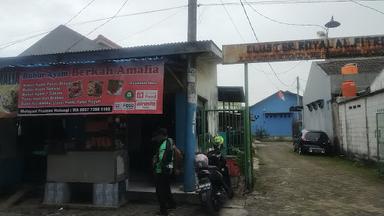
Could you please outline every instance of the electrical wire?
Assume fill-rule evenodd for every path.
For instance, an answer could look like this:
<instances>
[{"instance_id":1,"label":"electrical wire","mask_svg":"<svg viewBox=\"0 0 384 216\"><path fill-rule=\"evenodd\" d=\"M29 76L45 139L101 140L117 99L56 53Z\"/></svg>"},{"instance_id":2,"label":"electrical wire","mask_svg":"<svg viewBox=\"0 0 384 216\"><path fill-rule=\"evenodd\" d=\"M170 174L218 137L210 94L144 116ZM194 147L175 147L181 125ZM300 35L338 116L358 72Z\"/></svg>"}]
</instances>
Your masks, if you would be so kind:
<instances>
[{"instance_id":1,"label":"electrical wire","mask_svg":"<svg viewBox=\"0 0 384 216\"><path fill-rule=\"evenodd\" d=\"M232 24L235 29L242 40L245 41L245 40L241 33L240 32L240 31L236 25L233 19L228 10L224 4L223 0L220 0L220 2L221 2L224 9Z\"/></svg>"},{"instance_id":2,"label":"electrical wire","mask_svg":"<svg viewBox=\"0 0 384 216\"><path fill-rule=\"evenodd\" d=\"M259 42L259 40L256 33L254 28L252 24L252 22L251 22L246 9L242 1L243 0L240 0L241 5L244 13L250 26L254 36L257 42Z\"/></svg>"},{"instance_id":3,"label":"electrical wire","mask_svg":"<svg viewBox=\"0 0 384 216\"><path fill-rule=\"evenodd\" d=\"M18 43L26 41L45 34L47 34L51 31L44 31L44 32L32 35L25 38L20 39L10 42L3 44L0 45L0 50L14 45ZM89 2L79 11L66 22L65 21L64 25L67 25L80 15L80 14L94 2L97 0L92 0Z\"/></svg>"},{"instance_id":4,"label":"electrical wire","mask_svg":"<svg viewBox=\"0 0 384 216\"><path fill-rule=\"evenodd\" d=\"M242 0L240 0L241 5L245 14L252 31L255 38L258 43L259 41L259 40L253 27L252 22L251 22L247 12L243 3ZM278 81L285 86L289 87L290 86L286 84L281 80L272 66L270 62L267 63L270 69L273 73Z\"/></svg>"},{"instance_id":5,"label":"electrical wire","mask_svg":"<svg viewBox=\"0 0 384 216\"><path fill-rule=\"evenodd\" d=\"M272 85L276 90L280 90L275 84L269 77L267 73L263 70L258 68L253 67L253 71L254 70L262 72Z\"/></svg>"},{"instance_id":6,"label":"electrical wire","mask_svg":"<svg viewBox=\"0 0 384 216\"><path fill-rule=\"evenodd\" d=\"M300 61L295 64L295 65L288 69L282 72L278 73L278 75L286 74L292 71L302 63L304 62L302 61Z\"/></svg>"},{"instance_id":7,"label":"electrical wire","mask_svg":"<svg viewBox=\"0 0 384 216\"><path fill-rule=\"evenodd\" d=\"M132 13L128 14L118 15L114 17L114 19L139 15L154 13L161 12L178 9L181 8L186 8L189 6L187 5L179 5L181 6L177 6L165 8L160 9L152 10L145 11ZM97 22L107 20L112 18L113 17L104 17L106 18L102 18L85 21L74 24L72 25L80 25Z\"/></svg>"},{"instance_id":8,"label":"electrical wire","mask_svg":"<svg viewBox=\"0 0 384 216\"><path fill-rule=\"evenodd\" d=\"M349 0L290 0L288 1L250 1L249 3L253 5L280 5L299 4L313 4L332 3L347 3L351 1ZM199 3L198 6L221 6L222 4L227 5L238 5L241 3L235 2L226 2L224 3ZM383 2L384 0L358 0L361 2Z\"/></svg>"},{"instance_id":9,"label":"electrical wire","mask_svg":"<svg viewBox=\"0 0 384 216\"><path fill-rule=\"evenodd\" d=\"M377 12L381 14L384 14L384 12L370 6L366 5L363 4L359 2L354 0L350 0L350 2L352 2L358 5L372 10Z\"/></svg>"},{"instance_id":10,"label":"electrical wire","mask_svg":"<svg viewBox=\"0 0 384 216\"><path fill-rule=\"evenodd\" d=\"M67 52L72 48L77 45L77 44L83 40L88 36L96 31L111 21L117 16L128 2L130 0L125 0L118 10L115 13L115 14L104 22L99 25L82 37L74 43L68 48L67 48L65 52Z\"/></svg>"},{"instance_id":11,"label":"electrical wire","mask_svg":"<svg viewBox=\"0 0 384 216\"><path fill-rule=\"evenodd\" d=\"M255 12L266 19L279 24L292 26L307 27L319 27L323 29L324 30L326 30L326 28L320 25L316 24L305 24L289 23L285 22L274 19L265 15L261 13L257 10L250 4L247 1L248 6Z\"/></svg>"},{"instance_id":12,"label":"electrical wire","mask_svg":"<svg viewBox=\"0 0 384 216\"><path fill-rule=\"evenodd\" d=\"M134 16L148 14L161 12L178 9L181 8L185 8L189 6L187 5L180 5L182 6L178 6L165 8L153 10L144 11L127 14L119 15L117 15L114 19ZM0 45L0 50L4 49L17 44L20 43L27 41L42 35L50 33L52 30L48 31L45 31L45 32L26 37L21 39L4 43ZM71 26L77 26L107 20L113 18L111 17L105 17L107 18L102 18L85 21L72 24L68 25Z\"/></svg>"},{"instance_id":13,"label":"electrical wire","mask_svg":"<svg viewBox=\"0 0 384 216\"><path fill-rule=\"evenodd\" d=\"M116 41L119 42L117 43L125 41L134 36L140 34L149 30L155 27L169 19L174 16L181 12L183 10L179 10L172 14L149 26L132 34L128 36L127 37L127 38L120 40Z\"/></svg>"},{"instance_id":14,"label":"electrical wire","mask_svg":"<svg viewBox=\"0 0 384 216\"><path fill-rule=\"evenodd\" d=\"M77 13L64 24L65 25L67 25L80 15L85 9L89 7L92 3L96 1L97 0L91 0L91 1L87 3L89 4L87 4Z\"/></svg>"},{"instance_id":15,"label":"electrical wire","mask_svg":"<svg viewBox=\"0 0 384 216\"><path fill-rule=\"evenodd\" d=\"M0 50L2 50L17 44L20 43L24 42L37 37L41 36L45 34L48 34L50 31L46 32L41 33L26 37L27 38L24 38L17 40L2 44L1 46L0 44Z\"/></svg>"},{"instance_id":16,"label":"electrical wire","mask_svg":"<svg viewBox=\"0 0 384 216\"><path fill-rule=\"evenodd\" d=\"M275 76L278 81L282 84L287 87L289 87L289 85L288 85L281 80L272 66L269 62L267 63L269 67Z\"/></svg>"}]
</instances>

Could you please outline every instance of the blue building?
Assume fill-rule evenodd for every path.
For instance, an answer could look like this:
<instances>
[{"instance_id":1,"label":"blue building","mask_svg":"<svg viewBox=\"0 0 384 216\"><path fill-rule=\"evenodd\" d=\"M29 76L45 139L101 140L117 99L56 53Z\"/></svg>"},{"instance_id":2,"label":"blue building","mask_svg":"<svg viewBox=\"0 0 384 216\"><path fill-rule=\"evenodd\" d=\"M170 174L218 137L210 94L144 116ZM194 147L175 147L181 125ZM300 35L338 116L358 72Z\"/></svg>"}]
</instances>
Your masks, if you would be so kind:
<instances>
[{"instance_id":1,"label":"blue building","mask_svg":"<svg viewBox=\"0 0 384 216\"><path fill-rule=\"evenodd\" d=\"M292 137L292 127L295 119L300 119L295 112L291 112L289 108L297 106L297 94L293 93L289 91L277 91L277 92L250 107L251 119L252 120L251 127L252 134L263 132L267 135L275 137ZM300 101L302 101L302 96L299 96Z\"/></svg>"}]
</instances>

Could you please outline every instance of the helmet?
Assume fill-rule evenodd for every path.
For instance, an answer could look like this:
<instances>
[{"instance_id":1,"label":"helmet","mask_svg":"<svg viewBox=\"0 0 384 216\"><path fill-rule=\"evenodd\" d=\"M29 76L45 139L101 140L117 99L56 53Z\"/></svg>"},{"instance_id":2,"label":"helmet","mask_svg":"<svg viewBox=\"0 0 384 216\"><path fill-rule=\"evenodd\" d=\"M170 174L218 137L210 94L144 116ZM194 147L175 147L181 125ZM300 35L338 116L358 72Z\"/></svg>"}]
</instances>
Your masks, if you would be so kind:
<instances>
[{"instance_id":1,"label":"helmet","mask_svg":"<svg viewBox=\"0 0 384 216\"><path fill-rule=\"evenodd\" d=\"M222 146L224 142L224 138L222 136L218 135L216 135L213 139L213 145L217 147L221 146L221 144Z\"/></svg>"},{"instance_id":2,"label":"helmet","mask_svg":"<svg viewBox=\"0 0 384 216\"><path fill-rule=\"evenodd\" d=\"M208 157L206 155L202 154L197 154L195 157L195 167L198 168L203 168L208 167Z\"/></svg>"}]
</instances>

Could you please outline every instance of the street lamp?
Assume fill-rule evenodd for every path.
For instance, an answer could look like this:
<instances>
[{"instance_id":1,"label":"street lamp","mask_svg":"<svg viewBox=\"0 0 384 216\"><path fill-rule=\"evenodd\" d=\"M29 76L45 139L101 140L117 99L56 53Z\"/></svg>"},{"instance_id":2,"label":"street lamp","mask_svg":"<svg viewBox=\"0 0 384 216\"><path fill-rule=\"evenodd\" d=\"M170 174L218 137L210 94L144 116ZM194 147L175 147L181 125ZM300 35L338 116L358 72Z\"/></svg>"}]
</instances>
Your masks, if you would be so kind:
<instances>
[{"instance_id":1,"label":"street lamp","mask_svg":"<svg viewBox=\"0 0 384 216\"><path fill-rule=\"evenodd\" d=\"M323 38L328 39L329 28L335 28L341 25L340 22L334 20L333 16L332 16L330 21L325 24L325 28L323 27L321 28L325 29L325 33L324 31L318 31L317 34L320 38Z\"/></svg>"},{"instance_id":2,"label":"street lamp","mask_svg":"<svg viewBox=\"0 0 384 216\"><path fill-rule=\"evenodd\" d=\"M325 58L328 58L329 48L329 29L332 28L336 28L341 25L340 22L334 20L333 16L332 16L330 21L325 24L325 31L326 32L322 31L317 32L318 36L322 38L325 38L326 43Z\"/></svg>"},{"instance_id":3,"label":"street lamp","mask_svg":"<svg viewBox=\"0 0 384 216\"><path fill-rule=\"evenodd\" d=\"M335 28L341 25L340 22L334 20L333 16L332 16L330 21L325 24L326 30L326 35L325 35L328 40L328 36L329 28Z\"/></svg>"}]
</instances>

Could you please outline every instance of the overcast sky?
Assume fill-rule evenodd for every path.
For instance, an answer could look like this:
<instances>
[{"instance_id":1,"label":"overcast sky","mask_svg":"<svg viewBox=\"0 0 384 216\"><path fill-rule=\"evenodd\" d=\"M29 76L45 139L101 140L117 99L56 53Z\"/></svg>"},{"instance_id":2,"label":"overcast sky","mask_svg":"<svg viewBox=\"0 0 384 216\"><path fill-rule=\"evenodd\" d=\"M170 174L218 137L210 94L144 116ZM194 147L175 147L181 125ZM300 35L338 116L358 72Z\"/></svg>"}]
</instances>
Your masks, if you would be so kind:
<instances>
[{"instance_id":1,"label":"overcast sky","mask_svg":"<svg viewBox=\"0 0 384 216\"><path fill-rule=\"evenodd\" d=\"M287 23L324 25L332 16L341 23L341 27L330 29L329 37L341 37L384 34L384 0L358 1L324 0L270 0L248 0L248 2L260 2L252 5L258 12L272 19ZM11 42L49 31L61 24L66 23L92 0L0 0L0 56L16 56L43 36L41 35L5 48ZM160 12L120 17L116 18L86 37L94 39L98 34L102 34L124 47L185 41L187 36L187 7ZM240 3L236 0L197 0L201 5L198 9L198 40L212 40L220 47L224 44L251 43L256 41L242 8L240 4L209 6L205 5L212 3ZM310 68L311 61L287 62L271 63L282 82L279 81L266 64L250 64L250 105L272 94L280 89L296 92L296 76L300 77L302 95ZM273 22L258 14L246 4L245 6L258 38L261 42L306 39L318 38L316 32L321 31L321 27L309 27L285 25ZM67 25L85 36L104 21L83 23L86 21L113 16L126 0L96 0ZM129 0L118 15L124 15L139 12L187 5L188 0ZM218 70L218 85L243 86L243 65L219 65ZM315 2L319 3L297 3L298 1Z\"/></svg>"}]
</instances>

